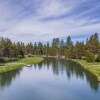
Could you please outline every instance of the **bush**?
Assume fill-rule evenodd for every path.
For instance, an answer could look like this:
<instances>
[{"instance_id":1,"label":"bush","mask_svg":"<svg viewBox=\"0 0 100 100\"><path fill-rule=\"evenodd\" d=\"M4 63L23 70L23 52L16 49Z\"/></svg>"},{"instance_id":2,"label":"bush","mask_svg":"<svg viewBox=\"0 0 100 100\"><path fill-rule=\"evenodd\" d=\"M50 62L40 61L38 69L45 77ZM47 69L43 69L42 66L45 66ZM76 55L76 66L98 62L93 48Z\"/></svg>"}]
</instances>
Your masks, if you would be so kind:
<instances>
[{"instance_id":1,"label":"bush","mask_svg":"<svg viewBox=\"0 0 100 100\"><path fill-rule=\"evenodd\" d=\"M21 55L17 55L19 56L17 57L21 59L23 57Z\"/></svg>"},{"instance_id":2,"label":"bush","mask_svg":"<svg viewBox=\"0 0 100 100\"><path fill-rule=\"evenodd\" d=\"M28 54L28 57L33 57L33 55L32 54Z\"/></svg>"},{"instance_id":3,"label":"bush","mask_svg":"<svg viewBox=\"0 0 100 100\"><path fill-rule=\"evenodd\" d=\"M82 60L86 60L86 57L84 56L81 57Z\"/></svg>"},{"instance_id":4,"label":"bush","mask_svg":"<svg viewBox=\"0 0 100 100\"><path fill-rule=\"evenodd\" d=\"M11 60L7 57L0 57L0 63L10 62L9 61Z\"/></svg>"},{"instance_id":5,"label":"bush","mask_svg":"<svg viewBox=\"0 0 100 100\"><path fill-rule=\"evenodd\" d=\"M100 54L98 54L97 57L96 61L99 62L100 62Z\"/></svg>"},{"instance_id":6,"label":"bush","mask_svg":"<svg viewBox=\"0 0 100 100\"><path fill-rule=\"evenodd\" d=\"M95 56L92 52L88 52L86 55L86 61L89 62L94 62L95 60Z\"/></svg>"},{"instance_id":7,"label":"bush","mask_svg":"<svg viewBox=\"0 0 100 100\"><path fill-rule=\"evenodd\" d=\"M11 60L7 57L0 57L0 62L2 63L9 62Z\"/></svg>"},{"instance_id":8,"label":"bush","mask_svg":"<svg viewBox=\"0 0 100 100\"><path fill-rule=\"evenodd\" d=\"M5 62L9 62L9 58L8 57L4 57L3 60Z\"/></svg>"},{"instance_id":9,"label":"bush","mask_svg":"<svg viewBox=\"0 0 100 100\"><path fill-rule=\"evenodd\" d=\"M3 57L0 57L0 62L3 62Z\"/></svg>"}]
</instances>

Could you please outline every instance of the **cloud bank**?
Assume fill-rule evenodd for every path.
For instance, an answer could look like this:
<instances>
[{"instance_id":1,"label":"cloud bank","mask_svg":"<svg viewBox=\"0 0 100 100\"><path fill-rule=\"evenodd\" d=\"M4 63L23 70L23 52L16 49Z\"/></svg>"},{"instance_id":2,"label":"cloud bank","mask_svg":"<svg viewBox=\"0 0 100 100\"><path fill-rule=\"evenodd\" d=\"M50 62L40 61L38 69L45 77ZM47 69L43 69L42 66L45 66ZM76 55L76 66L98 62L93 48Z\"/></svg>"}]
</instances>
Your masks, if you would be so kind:
<instances>
[{"instance_id":1,"label":"cloud bank","mask_svg":"<svg viewBox=\"0 0 100 100\"><path fill-rule=\"evenodd\" d=\"M0 36L8 37L12 39L12 40L16 42L19 41L23 41L27 43L28 42L33 41L48 41L55 37L67 37L68 35L75 36L86 35L91 34L95 32L100 32L100 0L56 0L0 0Z\"/></svg>"}]
</instances>

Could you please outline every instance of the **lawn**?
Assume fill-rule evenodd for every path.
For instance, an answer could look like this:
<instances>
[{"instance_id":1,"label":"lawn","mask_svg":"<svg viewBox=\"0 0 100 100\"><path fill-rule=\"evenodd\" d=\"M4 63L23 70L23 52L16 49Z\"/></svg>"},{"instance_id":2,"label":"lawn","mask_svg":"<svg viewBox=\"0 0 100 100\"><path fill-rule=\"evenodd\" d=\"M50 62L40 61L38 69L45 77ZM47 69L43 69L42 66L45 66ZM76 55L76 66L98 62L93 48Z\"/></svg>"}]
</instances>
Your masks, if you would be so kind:
<instances>
[{"instance_id":1,"label":"lawn","mask_svg":"<svg viewBox=\"0 0 100 100\"><path fill-rule=\"evenodd\" d=\"M17 61L6 63L5 63L0 66L0 73L6 72L17 69L23 67L28 64L35 64L40 62L43 61L43 58L35 57L25 57L27 58L20 59Z\"/></svg>"}]
</instances>

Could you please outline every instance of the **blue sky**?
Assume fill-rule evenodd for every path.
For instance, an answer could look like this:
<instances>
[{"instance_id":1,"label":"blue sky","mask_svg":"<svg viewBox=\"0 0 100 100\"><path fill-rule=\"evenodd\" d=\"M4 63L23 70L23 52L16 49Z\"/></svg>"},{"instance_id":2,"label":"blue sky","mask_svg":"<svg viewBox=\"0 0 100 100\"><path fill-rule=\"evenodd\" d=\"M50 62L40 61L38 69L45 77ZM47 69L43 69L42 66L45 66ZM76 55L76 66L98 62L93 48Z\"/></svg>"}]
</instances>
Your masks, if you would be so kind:
<instances>
[{"instance_id":1,"label":"blue sky","mask_svg":"<svg viewBox=\"0 0 100 100\"><path fill-rule=\"evenodd\" d=\"M60 37L60 38L69 36L69 35L73 37L78 40L83 40L88 36L96 32L100 33L100 0L0 0L0 36L8 37L12 39L14 41L23 41L27 43L28 42L33 41L48 41L55 37Z\"/></svg>"}]
</instances>

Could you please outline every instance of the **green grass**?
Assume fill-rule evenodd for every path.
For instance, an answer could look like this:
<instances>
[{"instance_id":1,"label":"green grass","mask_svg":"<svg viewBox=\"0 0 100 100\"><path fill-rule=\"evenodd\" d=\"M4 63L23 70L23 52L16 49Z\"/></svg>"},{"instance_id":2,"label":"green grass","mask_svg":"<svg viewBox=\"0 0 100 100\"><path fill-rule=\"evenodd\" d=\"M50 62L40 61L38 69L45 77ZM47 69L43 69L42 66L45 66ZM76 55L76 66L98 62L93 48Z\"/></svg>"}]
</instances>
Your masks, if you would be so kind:
<instances>
[{"instance_id":1,"label":"green grass","mask_svg":"<svg viewBox=\"0 0 100 100\"><path fill-rule=\"evenodd\" d=\"M0 73L2 73L6 72L17 69L23 67L28 64L35 64L40 62L43 61L43 58L36 57L32 58L34 57L26 57L28 58L24 58L17 61L6 63L0 66Z\"/></svg>"},{"instance_id":2,"label":"green grass","mask_svg":"<svg viewBox=\"0 0 100 100\"><path fill-rule=\"evenodd\" d=\"M35 57L29 57L22 59L18 61L16 61L14 62L21 63L30 64L34 64L39 62L43 60L43 58Z\"/></svg>"},{"instance_id":3,"label":"green grass","mask_svg":"<svg viewBox=\"0 0 100 100\"><path fill-rule=\"evenodd\" d=\"M83 68L89 71L97 77L98 81L100 81L100 62L97 62L89 63L84 60L73 59L72 61L76 62L83 66Z\"/></svg>"}]
</instances>

